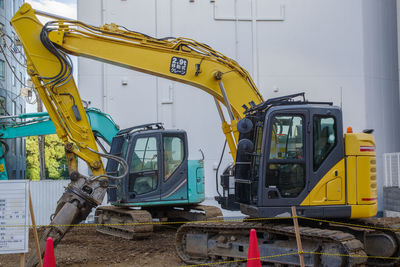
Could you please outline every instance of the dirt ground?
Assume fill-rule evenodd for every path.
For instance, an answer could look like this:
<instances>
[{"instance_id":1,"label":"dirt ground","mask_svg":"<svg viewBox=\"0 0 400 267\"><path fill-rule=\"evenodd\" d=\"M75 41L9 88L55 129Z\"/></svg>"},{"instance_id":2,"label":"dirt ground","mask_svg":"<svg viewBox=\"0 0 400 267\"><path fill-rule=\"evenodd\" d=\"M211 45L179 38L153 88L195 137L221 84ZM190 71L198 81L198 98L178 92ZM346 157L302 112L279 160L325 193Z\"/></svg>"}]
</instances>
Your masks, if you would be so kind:
<instances>
[{"instance_id":1,"label":"dirt ground","mask_svg":"<svg viewBox=\"0 0 400 267\"><path fill-rule=\"evenodd\" d=\"M176 229L164 226L155 228L151 238L144 240L127 240L102 234L96 232L94 227L75 227L69 232L55 249L55 254L56 262L58 267L64 266L75 267L85 266L92 267L104 267L109 266L116 267L139 266L153 266L158 267L167 266L169 267L185 265L176 255L174 243ZM19 255L14 254L12 255L0 255L0 267L10 267L19 266ZM32 233L30 233L29 244L30 249L34 248L34 241Z\"/></svg>"}]
</instances>

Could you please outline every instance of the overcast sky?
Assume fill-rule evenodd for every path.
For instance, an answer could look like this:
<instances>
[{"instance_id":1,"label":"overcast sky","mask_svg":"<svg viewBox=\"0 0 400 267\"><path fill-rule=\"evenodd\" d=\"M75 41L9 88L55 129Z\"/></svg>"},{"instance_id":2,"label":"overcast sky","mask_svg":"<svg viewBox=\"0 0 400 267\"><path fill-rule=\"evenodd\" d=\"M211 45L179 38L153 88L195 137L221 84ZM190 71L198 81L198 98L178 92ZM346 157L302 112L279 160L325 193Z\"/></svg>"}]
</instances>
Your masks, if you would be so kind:
<instances>
[{"instance_id":1,"label":"overcast sky","mask_svg":"<svg viewBox=\"0 0 400 267\"><path fill-rule=\"evenodd\" d=\"M31 4L33 8L39 10L44 11L62 16L73 19L76 19L77 15L77 7L76 0L26 0L27 3Z\"/></svg>"}]
</instances>

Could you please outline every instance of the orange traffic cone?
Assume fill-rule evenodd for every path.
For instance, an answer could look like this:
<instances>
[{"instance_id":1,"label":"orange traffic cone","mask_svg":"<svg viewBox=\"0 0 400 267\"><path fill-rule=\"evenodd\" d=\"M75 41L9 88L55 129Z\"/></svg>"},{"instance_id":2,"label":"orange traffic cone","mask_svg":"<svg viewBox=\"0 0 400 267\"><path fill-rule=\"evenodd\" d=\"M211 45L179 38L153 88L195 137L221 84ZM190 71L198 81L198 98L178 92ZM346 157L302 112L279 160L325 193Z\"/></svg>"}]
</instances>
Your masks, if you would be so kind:
<instances>
[{"instance_id":1,"label":"orange traffic cone","mask_svg":"<svg viewBox=\"0 0 400 267\"><path fill-rule=\"evenodd\" d=\"M46 243L45 252L43 262L43 267L56 267L55 257L54 254L53 239L50 237L48 237Z\"/></svg>"},{"instance_id":2,"label":"orange traffic cone","mask_svg":"<svg viewBox=\"0 0 400 267\"><path fill-rule=\"evenodd\" d=\"M259 253L257 238L255 229L251 229L250 236L248 251L247 267L261 267L261 265Z\"/></svg>"}]
</instances>

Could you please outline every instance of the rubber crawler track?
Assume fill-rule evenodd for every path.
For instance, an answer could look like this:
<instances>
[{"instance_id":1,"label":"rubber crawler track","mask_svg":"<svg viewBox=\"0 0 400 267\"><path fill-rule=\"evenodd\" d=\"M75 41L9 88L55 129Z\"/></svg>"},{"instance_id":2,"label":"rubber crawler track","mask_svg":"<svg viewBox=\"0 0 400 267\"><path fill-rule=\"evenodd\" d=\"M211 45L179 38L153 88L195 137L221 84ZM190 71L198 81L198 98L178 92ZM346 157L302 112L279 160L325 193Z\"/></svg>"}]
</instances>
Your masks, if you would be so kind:
<instances>
[{"instance_id":1,"label":"rubber crawler track","mask_svg":"<svg viewBox=\"0 0 400 267\"><path fill-rule=\"evenodd\" d=\"M187 264L200 264L215 263L215 261L210 258L204 259L202 260L190 258L190 256L185 253L185 234L190 233L207 233L216 234L229 231L230 235L241 235L248 236L251 229L256 229L257 232L265 232L282 236L287 236L291 238L295 238L295 231L293 225L287 224L259 223L255 222L222 222L218 223L201 223L185 224L178 229L176 236L176 248L178 256ZM311 227L301 226L300 229L302 240L308 239L317 243L330 243L340 248L346 256L346 266L361 266L366 264L367 260L365 251L362 243L352 235L348 233L336 230L322 229ZM274 258L275 262L278 258ZM244 259L236 259L240 261Z\"/></svg>"},{"instance_id":2,"label":"rubber crawler track","mask_svg":"<svg viewBox=\"0 0 400 267\"><path fill-rule=\"evenodd\" d=\"M384 232L394 237L397 242L398 247L396 255L393 255L393 257L398 257L399 259L394 260L386 259L369 258L367 265L374 266L400 266L400 222L400 218L366 218L364 219L352 220L351 223L368 227L375 228L377 232Z\"/></svg>"},{"instance_id":3,"label":"rubber crawler track","mask_svg":"<svg viewBox=\"0 0 400 267\"><path fill-rule=\"evenodd\" d=\"M151 208L147 210L142 209L136 210L112 206L101 206L96 211L97 223L104 224L106 225L97 225L96 230L102 233L127 239L149 238L153 231ZM172 210L171 216L172 215L185 217L185 215L190 217L198 221L211 221L219 219L222 215L221 211L218 207L203 205L198 205L194 206L188 206L186 210ZM110 218L112 217L111 223L103 220L102 216L106 216ZM195 213L191 210L202 211L199 213Z\"/></svg>"}]
</instances>

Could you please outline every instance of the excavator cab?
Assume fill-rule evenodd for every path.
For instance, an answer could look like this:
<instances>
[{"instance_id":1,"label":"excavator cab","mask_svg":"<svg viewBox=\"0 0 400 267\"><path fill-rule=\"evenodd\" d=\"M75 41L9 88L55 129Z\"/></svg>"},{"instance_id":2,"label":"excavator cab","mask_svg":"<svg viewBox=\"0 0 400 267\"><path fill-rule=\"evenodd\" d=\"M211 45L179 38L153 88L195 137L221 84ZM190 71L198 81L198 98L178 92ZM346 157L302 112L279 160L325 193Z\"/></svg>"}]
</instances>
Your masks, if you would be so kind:
<instances>
[{"instance_id":1,"label":"excavator cab","mask_svg":"<svg viewBox=\"0 0 400 267\"><path fill-rule=\"evenodd\" d=\"M356 134L350 133L343 134L341 109L331 103L306 101L303 94L297 94L269 100L246 111L246 117L238 123L239 137L237 159L233 174L235 185L235 193L225 198L225 206L240 208L242 212L253 217L272 217L280 215L290 214L290 206L296 206L298 214L305 217L342 218L368 217L376 215L376 171L375 146L372 134L360 133ZM294 99L303 96L303 101ZM237 204L226 204L229 200ZM222 182L225 193L228 191Z\"/></svg>"},{"instance_id":2,"label":"excavator cab","mask_svg":"<svg viewBox=\"0 0 400 267\"><path fill-rule=\"evenodd\" d=\"M220 209L215 207L199 204L205 199L204 182L203 160L188 160L188 144L186 131L181 130L165 130L161 123L152 123L133 127L119 131L112 141L110 154L120 157L126 160L129 168L127 172L121 167L117 161L110 159L106 168L107 174L114 176L124 176L118 180L110 180L110 184L107 190L108 200L113 206L103 206L97 207L95 214L96 230L99 232L128 239L142 238L149 237L153 230L152 220L167 221L195 221L216 220L218 216L222 216Z\"/></svg>"},{"instance_id":3,"label":"excavator cab","mask_svg":"<svg viewBox=\"0 0 400 267\"><path fill-rule=\"evenodd\" d=\"M112 182L108 192L109 201L113 204L119 206L137 206L160 205L169 205L173 203L198 203L204 200L203 160L188 160L188 145L186 132L182 130L167 130L159 123L136 126L122 130L114 137L111 147L111 153L123 158L127 161L129 168L128 174L119 181ZM117 162L109 159L106 170L109 175L120 175L122 171Z\"/></svg>"},{"instance_id":4,"label":"excavator cab","mask_svg":"<svg viewBox=\"0 0 400 267\"><path fill-rule=\"evenodd\" d=\"M343 139L338 137L343 136L342 127L341 109L328 104L321 105L315 104L293 105L282 105L272 107L265 112L265 119L255 127L256 132L263 133L253 136L257 149L253 155L247 155L247 160L251 163L249 167L250 173L254 174L253 181L260 188L256 192L249 187L249 194L240 203L246 203L240 207L247 214L258 217L272 217L289 211L291 205L305 207L298 209L300 214L315 217L321 217L329 212L329 217L350 217L350 208L337 206L345 203L345 193L341 186L335 186L345 184L344 166L336 166L334 173L328 173L333 168L343 159L344 155ZM305 201L312 189L327 173L330 177L326 178L333 181L334 189L328 191L326 207L311 207ZM244 177L237 177L239 185ZM243 164L236 167L243 168Z\"/></svg>"}]
</instances>

